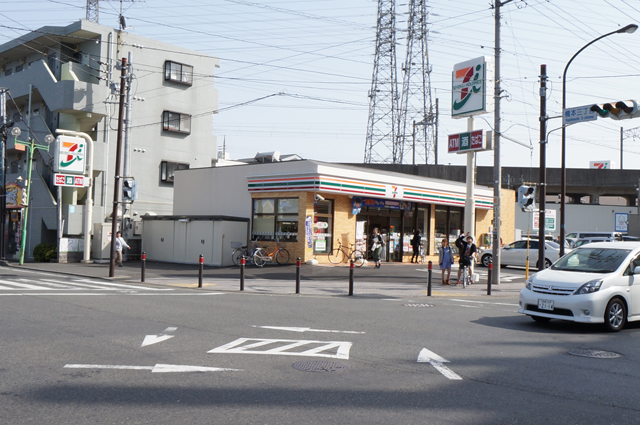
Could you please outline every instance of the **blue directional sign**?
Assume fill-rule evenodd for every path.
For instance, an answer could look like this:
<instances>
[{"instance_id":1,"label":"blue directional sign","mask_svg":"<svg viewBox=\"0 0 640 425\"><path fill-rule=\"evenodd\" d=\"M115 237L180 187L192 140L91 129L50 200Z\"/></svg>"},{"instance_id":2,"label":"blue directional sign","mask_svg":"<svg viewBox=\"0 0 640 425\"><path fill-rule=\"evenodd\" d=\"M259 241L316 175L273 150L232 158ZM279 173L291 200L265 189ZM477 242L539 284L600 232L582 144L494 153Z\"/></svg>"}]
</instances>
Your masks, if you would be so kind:
<instances>
[{"instance_id":1,"label":"blue directional sign","mask_svg":"<svg viewBox=\"0 0 640 425\"><path fill-rule=\"evenodd\" d=\"M569 125L581 122L593 121L597 120L598 116L597 112L591 110L591 105L579 106L581 107L565 108L563 116L563 125Z\"/></svg>"}]
</instances>

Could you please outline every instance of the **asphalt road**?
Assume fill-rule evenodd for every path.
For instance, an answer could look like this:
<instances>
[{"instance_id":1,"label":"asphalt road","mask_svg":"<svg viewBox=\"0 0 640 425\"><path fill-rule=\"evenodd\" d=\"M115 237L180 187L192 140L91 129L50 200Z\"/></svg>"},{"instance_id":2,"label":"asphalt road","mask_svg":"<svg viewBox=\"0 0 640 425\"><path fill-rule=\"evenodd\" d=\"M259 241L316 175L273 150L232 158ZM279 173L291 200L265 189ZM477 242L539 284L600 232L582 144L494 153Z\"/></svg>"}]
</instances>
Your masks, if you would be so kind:
<instances>
[{"instance_id":1,"label":"asphalt road","mask_svg":"<svg viewBox=\"0 0 640 425\"><path fill-rule=\"evenodd\" d=\"M543 326L517 313L517 297L492 298L459 294L434 298L399 298L254 294L221 292L152 285L121 284L68 276L24 272L3 275L0 281L0 423L13 424L308 424L352 423L381 424L638 424L640 377L640 326L632 324L618 334L604 333L600 328L555 321ZM568 353L577 349L620 354L611 359L576 356ZM79 289L62 290L72 284Z\"/></svg>"}]
</instances>

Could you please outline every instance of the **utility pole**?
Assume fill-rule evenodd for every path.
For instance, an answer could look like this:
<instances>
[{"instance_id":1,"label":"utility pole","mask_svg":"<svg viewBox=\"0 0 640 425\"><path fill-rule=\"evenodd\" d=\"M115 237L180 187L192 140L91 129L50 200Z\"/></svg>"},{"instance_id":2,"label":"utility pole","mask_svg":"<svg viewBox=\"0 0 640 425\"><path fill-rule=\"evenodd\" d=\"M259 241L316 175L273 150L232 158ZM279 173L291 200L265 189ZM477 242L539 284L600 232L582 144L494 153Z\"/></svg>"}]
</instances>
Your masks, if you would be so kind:
<instances>
[{"instance_id":1,"label":"utility pole","mask_svg":"<svg viewBox=\"0 0 640 425\"><path fill-rule=\"evenodd\" d=\"M109 277L114 277L115 267L116 245L116 239L118 216L118 207L121 184L121 174L120 176L121 166L122 134L124 119L124 112L125 90L127 83L127 71L128 66L126 58L122 58L120 82L120 88L119 109L117 135L116 154L114 181L114 191L113 198L112 221L111 244L109 273Z\"/></svg>"},{"instance_id":2,"label":"utility pole","mask_svg":"<svg viewBox=\"0 0 640 425\"><path fill-rule=\"evenodd\" d=\"M546 101L546 86L547 78L546 65L542 64L540 70L540 135L539 133L540 141L539 190L538 189L539 196L538 245L538 270L544 270L545 264L545 251L546 239L544 239L546 227L546 161L546 132L547 124Z\"/></svg>"},{"instance_id":3,"label":"utility pole","mask_svg":"<svg viewBox=\"0 0 640 425\"><path fill-rule=\"evenodd\" d=\"M494 219L493 228L492 259L493 263L492 284L499 284L500 278L500 247L501 234L500 230L501 226L501 180L502 176L501 171L500 146L500 101L501 95L500 78L500 29L501 7L511 2L512 0L501 1L495 0L494 35L494 54L495 70L494 93L494 168L493 172L494 184Z\"/></svg>"},{"instance_id":4,"label":"utility pole","mask_svg":"<svg viewBox=\"0 0 640 425\"><path fill-rule=\"evenodd\" d=\"M5 248L6 242L5 238L6 202L6 185L5 181L6 169L5 165L6 159L6 145L8 133L8 128L6 106L6 97L7 89L0 89L0 115L2 120L1 127L1 137L0 158L0 198L0 260L5 260Z\"/></svg>"},{"instance_id":5,"label":"utility pole","mask_svg":"<svg viewBox=\"0 0 640 425\"><path fill-rule=\"evenodd\" d=\"M125 132L124 147L124 162L123 177L131 177L130 170L130 141L131 111L132 107L131 96L131 72L127 73L126 102ZM126 206L124 202L122 204L122 224L121 228L124 233L125 227L125 217ZM128 65L130 71L131 69L132 65L132 55L130 51L128 54Z\"/></svg>"}]
</instances>

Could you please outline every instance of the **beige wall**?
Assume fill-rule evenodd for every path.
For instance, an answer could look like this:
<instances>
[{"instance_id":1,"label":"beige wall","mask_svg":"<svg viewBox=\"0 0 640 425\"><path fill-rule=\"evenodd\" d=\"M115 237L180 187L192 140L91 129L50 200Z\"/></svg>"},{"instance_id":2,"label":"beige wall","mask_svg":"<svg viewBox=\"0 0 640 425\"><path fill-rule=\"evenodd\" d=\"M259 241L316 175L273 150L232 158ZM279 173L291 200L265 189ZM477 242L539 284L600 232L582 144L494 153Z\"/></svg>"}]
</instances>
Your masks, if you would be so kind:
<instances>
[{"instance_id":1,"label":"beige wall","mask_svg":"<svg viewBox=\"0 0 640 425\"><path fill-rule=\"evenodd\" d=\"M299 198L298 233L298 242L281 242L281 245L290 252L290 263L295 263L297 257L300 257L303 263L314 258L320 263L330 263L326 254L313 254L313 249L306 246L305 229L306 216L314 214L314 192L271 192L269 193L256 193L252 194L252 199L295 197ZM345 247L355 242L356 215L352 214L352 199L346 195L331 195L324 193L323 197L334 201L334 208L332 246L337 248L339 239ZM504 188L501 192L502 197L501 210L502 222L501 233L504 244L513 241L515 225L515 191ZM477 209L476 214L476 234L489 233L493 218L493 211ZM431 205L431 209L429 229L429 253L435 254L435 205ZM275 242L262 242L261 246L267 246L271 249L275 249ZM404 254L406 262L412 253Z\"/></svg>"}]
</instances>

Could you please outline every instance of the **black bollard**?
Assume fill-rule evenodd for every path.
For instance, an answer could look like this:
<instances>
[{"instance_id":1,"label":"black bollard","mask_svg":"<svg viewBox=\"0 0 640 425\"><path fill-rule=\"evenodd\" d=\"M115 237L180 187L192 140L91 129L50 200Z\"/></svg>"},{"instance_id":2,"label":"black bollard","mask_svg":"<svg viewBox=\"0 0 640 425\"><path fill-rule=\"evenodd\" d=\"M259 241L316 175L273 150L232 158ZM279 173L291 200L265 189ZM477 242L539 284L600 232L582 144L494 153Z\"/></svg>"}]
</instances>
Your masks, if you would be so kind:
<instances>
[{"instance_id":1,"label":"black bollard","mask_svg":"<svg viewBox=\"0 0 640 425\"><path fill-rule=\"evenodd\" d=\"M492 263L489 263L488 266L488 272L487 291L487 295L491 295L492 283Z\"/></svg>"},{"instance_id":2,"label":"black bollard","mask_svg":"<svg viewBox=\"0 0 640 425\"><path fill-rule=\"evenodd\" d=\"M429 261L428 264L428 285L427 296L431 296L432 294L432 261Z\"/></svg>"},{"instance_id":3,"label":"black bollard","mask_svg":"<svg viewBox=\"0 0 640 425\"><path fill-rule=\"evenodd\" d=\"M199 258L199 273L198 288L202 288L203 277L204 265L204 260L203 255L200 255Z\"/></svg>"},{"instance_id":4,"label":"black bollard","mask_svg":"<svg viewBox=\"0 0 640 425\"><path fill-rule=\"evenodd\" d=\"M353 296L354 276L354 263L352 259L350 261L349 281L349 296Z\"/></svg>"},{"instance_id":5,"label":"black bollard","mask_svg":"<svg viewBox=\"0 0 640 425\"><path fill-rule=\"evenodd\" d=\"M142 252L141 263L141 282L144 283L145 281L146 263L146 253L144 252Z\"/></svg>"},{"instance_id":6,"label":"black bollard","mask_svg":"<svg viewBox=\"0 0 640 425\"><path fill-rule=\"evenodd\" d=\"M246 262L246 260L244 254L241 258L240 265L240 291L244 291L245 268Z\"/></svg>"},{"instance_id":7,"label":"black bollard","mask_svg":"<svg viewBox=\"0 0 640 425\"><path fill-rule=\"evenodd\" d=\"M297 257L296 272L296 288L295 293L298 294L300 293L300 288L301 262L301 258L299 257Z\"/></svg>"}]
</instances>

